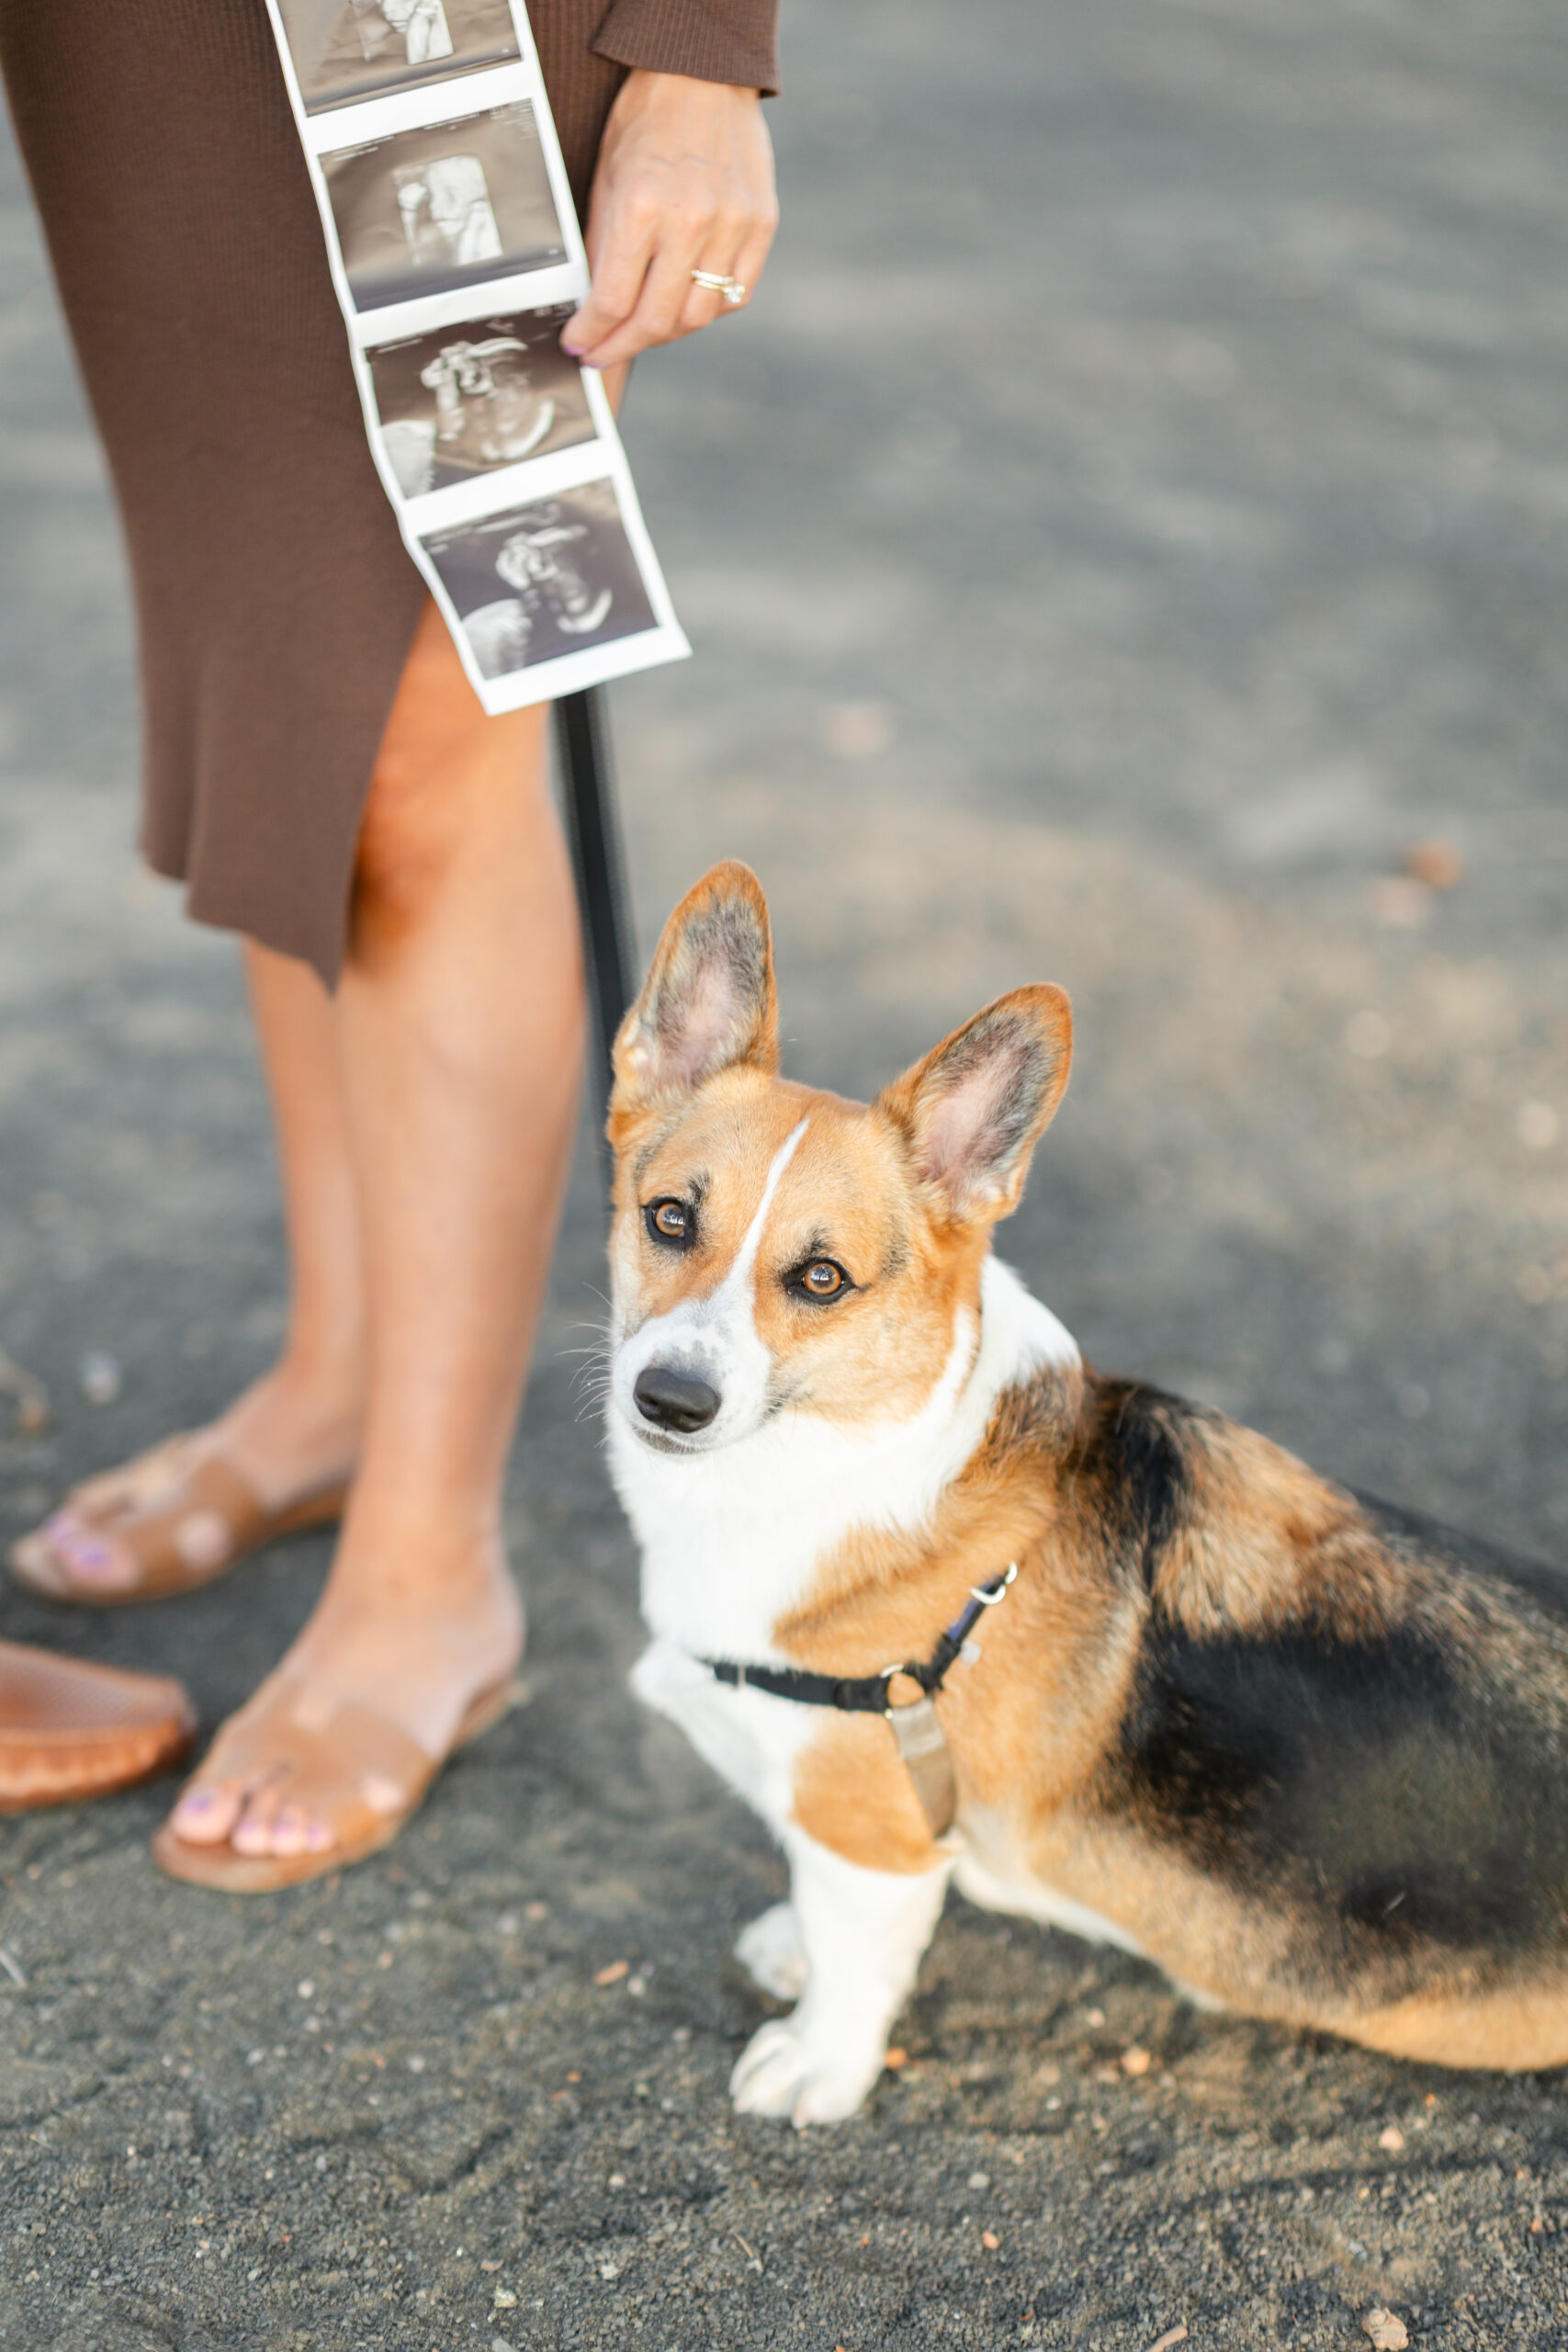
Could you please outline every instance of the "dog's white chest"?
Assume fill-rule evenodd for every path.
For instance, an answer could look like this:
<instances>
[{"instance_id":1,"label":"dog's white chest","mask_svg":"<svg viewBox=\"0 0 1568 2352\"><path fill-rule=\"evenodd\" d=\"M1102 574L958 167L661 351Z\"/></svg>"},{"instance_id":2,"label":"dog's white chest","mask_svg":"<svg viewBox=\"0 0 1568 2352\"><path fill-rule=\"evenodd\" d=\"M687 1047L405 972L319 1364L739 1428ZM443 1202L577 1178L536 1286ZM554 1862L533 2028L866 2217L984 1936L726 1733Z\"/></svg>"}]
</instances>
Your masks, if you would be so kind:
<instances>
[{"instance_id":1,"label":"dog's white chest","mask_svg":"<svg viewBox=\"0 0 1568 2352\"><path fill-rule=\"evenodd\" d=\"M906 1421L846 1430L808 1415L780 1415L744 1442L686 1459L650 1453L612 1407L609 1420L611 1467L642 1548L642 1609L653 1640L631 1678L640 1698L681 1725L711 1765L776 1828L789 1817L794 1761L822 1723L816 1708L716 1682L702 1659L786 1665L773 1629L806 1600L822 1561L856 1528L915 1531L982 1442L999 1390L1043 1361L1073 1355L1072 1342L1010 1271L992 1259L984 1271L980 1332L968 1314L959 1316L948 1363L924 1408Z\"/></svg>"},{"instance_id":2,"label":"dog's white chest","mask_svg":"<svg viewBox=\"0 0 1568 2352\"><path fill-rule=\"evenodd\" d=\"M806 1598L820 1559L865 1519L897 1521L894 1498L922 1495L917 1447L903 1439L857 1443L802 1417L702 1463L659 1464L663 1476L652 1488L637 1476L641 1463L617 1464L619 1481L642 1542L642 1607L654 1640L633 1674L637 1695L680 1725L709 1763L778 1832L790 1815L793 1770L801 1749L823 1725L820 1710L770 1694L718 1683L701 1660L787 1665L773 1630Z\"/></svg>"}]
</instances>

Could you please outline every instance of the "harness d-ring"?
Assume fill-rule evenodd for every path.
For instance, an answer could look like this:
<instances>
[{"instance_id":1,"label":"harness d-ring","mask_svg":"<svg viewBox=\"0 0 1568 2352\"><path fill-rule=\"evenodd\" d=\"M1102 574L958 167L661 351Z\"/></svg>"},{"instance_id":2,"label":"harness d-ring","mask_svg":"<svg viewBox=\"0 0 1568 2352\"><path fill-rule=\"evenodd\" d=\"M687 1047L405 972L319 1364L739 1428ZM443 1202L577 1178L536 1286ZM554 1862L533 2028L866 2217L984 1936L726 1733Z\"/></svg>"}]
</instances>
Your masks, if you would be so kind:
<instances>
[{"instance_id":1,"label":"harness d-ring","mask_svg":"<svg viewBox=\"0 0 1568 2352\"><path fill-rule=\"evenodd\" d=\"M993 1585L1000 1585L998 1589L970 1588L970 1596L976 1602L986 1608L997 1605L1004 1599L1007 1589L1015 1580L1018 1571L1017 1563L1012 1561L999 1579L991 1579Z\"/></svg>"}]
</instances>

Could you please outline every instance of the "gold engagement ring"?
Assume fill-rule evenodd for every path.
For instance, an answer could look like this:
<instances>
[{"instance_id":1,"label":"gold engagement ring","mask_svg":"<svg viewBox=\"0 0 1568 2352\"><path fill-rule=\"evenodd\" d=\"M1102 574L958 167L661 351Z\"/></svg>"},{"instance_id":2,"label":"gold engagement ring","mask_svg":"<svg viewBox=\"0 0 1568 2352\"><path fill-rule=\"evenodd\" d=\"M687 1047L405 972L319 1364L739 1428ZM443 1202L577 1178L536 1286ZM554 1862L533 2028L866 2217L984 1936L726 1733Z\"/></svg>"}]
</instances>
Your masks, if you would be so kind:
<instances>
[{"instance_id":1,"label":"gold engagement ring","mask_svg":"<svg viewBox=\"0 0 1568 2352\"><path fill-rule=\"evenodd\" d=\"M693 282L705 289L717 292L728 306L738 306L745 300L747 288L741 282L728 275L694 268L690 272Z\"/></svg>"}]
</instances>

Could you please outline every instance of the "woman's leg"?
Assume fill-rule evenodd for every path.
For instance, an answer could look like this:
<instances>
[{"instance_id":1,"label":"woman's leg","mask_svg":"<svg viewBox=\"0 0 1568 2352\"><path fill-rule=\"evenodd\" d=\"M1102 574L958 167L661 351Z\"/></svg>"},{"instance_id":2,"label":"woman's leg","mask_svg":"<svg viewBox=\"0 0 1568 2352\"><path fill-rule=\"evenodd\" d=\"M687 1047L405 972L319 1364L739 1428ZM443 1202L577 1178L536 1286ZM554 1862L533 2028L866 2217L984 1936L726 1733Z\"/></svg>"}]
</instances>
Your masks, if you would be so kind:
<instances>
[{"instance_id":1,"label":"woman's leg","mask_svg":"<svg viewBox=\"0 0 1568 2352\"><path fill-rule=\"evenodd\" d=\"M223 1417L226 1450L267 1500L280 1499L351 1473L358 1453L364 1397L367 1307L362 1225L353 1159L350 1124L333 1001L309 966L246 942L247 979L267 1080L279 1156L290 1272L289 1316L285 1345L277 1364Z\"/></svg>"},{"instance_id":2,"label":"woman's leg","mask_svg":"<svg viewBox=\"0 0 1568 2352\"><path fill-rule=\"evenodd\" d=\"M500 1542L501 1486L570 1163L584 1031L581 956L570 871L547 784L545 709L485 719L434 606L417 634L373 778L362 835L348 964L333 1012L352 1152L368 1306L361 1464L329 1582L285 1669L314 1689L324 1710L344 1698L392 1717L433 1755L446 1749L470 1697L508 1671L521 1644L521 1615ZM181 1838L262 1853L320 1846L325 1826L310 1815L309 1792L254 1775L243 1786L215 1772L199 1778L175 1815Z\"/></svg>"},{"instance_id":3,"label":"woman's leg","mask_svg":"<svg viewBox=\"0 0 1568 2352\"><path fill-rule=\"evenodd\" d=\"M365 1385L366 1309L362 1232L335 1006L317 977L302 963L246 944L247 974L277 1136L291 1272L288 1327L278 1361L186 1449L163 1450L85 1483L28 1548L48 1552L64 1568L63 1589L105 1595L134 1590L143 1578L137 1553L139 1527L155 1521L181 1494L190 1464L213 1452L236 1469L265 1507L278 1511L347 1479L357 1457Z\"/></svg>"}]
</instances>

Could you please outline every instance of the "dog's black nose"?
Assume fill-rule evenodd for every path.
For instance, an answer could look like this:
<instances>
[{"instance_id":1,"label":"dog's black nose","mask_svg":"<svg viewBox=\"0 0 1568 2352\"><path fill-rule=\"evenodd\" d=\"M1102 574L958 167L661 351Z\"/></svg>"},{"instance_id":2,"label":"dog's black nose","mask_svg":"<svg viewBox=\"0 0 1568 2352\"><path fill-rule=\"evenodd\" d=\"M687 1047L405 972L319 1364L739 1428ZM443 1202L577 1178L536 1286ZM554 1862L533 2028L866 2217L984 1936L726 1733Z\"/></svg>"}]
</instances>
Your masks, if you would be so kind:
<instances>
[{"instance_id":1,"label":"dog's black nose","mask_svg":"<svg viewBox=\"0 0 1568 2352\"><path fill-rule=\"evenodd\" d=\"M634 1385L634 1399L644 1419L659 1427L686 1434L711 1424L720 1409L719 1393L699 1377L670 1366L650 1363L638 1375Z\"/></svg>"}]
</instances>

